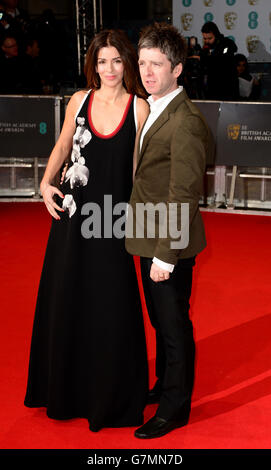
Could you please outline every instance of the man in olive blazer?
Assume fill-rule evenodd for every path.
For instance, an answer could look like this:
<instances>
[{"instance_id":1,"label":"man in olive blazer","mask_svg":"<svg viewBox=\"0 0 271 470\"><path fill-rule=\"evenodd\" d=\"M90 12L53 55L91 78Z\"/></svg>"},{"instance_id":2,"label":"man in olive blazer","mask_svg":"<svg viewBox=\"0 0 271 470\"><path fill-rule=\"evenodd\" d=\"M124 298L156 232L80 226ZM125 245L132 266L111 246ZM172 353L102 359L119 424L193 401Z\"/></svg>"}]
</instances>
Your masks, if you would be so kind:
<instances>
[{"instance_id":1,"label":"man in olive blazer","mask_svg":"<svg viewBox=\"0 0 271 470\"><path fill-rule=\"evenodd\" d=\"M146 303L151 322L156 331L156 371L157 381L153 389L149 393L149 402L159 402L155 416L136 431L135 436L139 438L156 438L188 423L194 378L194 365L195 347L192 322L189 317L189 302L192 284L192 273L196 255L206 246L204 228L198 205L202 190L207 155L212 149L210 132L203 117L197 108L189 99L185 91L177 85L177 80L181 73L185 58L186 50L185 41L172 25L156 23L143 29L139 43L139 67L143 84L149 94L150 113L142 132L138 146L137 165L128 213L126 241L126 248L129 253L140 256L142 279ZM177 230L181 230L181 243L176 244L176 236L170 229L170 217L174 211L177 219ZM144 210L149 206L157 208L162 205L162 212ZM148 222L152 222L155 230L148 234Z\"/></svg>"},{"instance_id":2,"label":"man in olive blazer","mask_svg":"<svg viewBox=\"0 0 271 470\"><path fill-rule=\"evenodd\" d=\"M137 203L150 203L156 204L161 202L178 204L178 226L181 226L181 204L189 203L189 245L183 249L171 249L171 243L174 239L170 238L170 234L165 238L146 238L126 237L126 249L136 255L151 258L155 257L171 264L175 265L180 258L188 258L194 256L204 249L206 243L203 223L199 208L199 200L203 192L203 180L206 164L206 152L208 152L210 139L209 131L198 108L189 100L184 90L174 98L160 115L147 132L144 137L141 150L138 149L138 160L133 189L130 200L130 211L133 216L133 222L130 221L136 235L136 229L141 220L137 220L136 214L141 214L140 205L137 210ZM144 213L144 232L146 232L148 211ZM155 232L159 234L159 225L160 220L156 218Z\"/></svg>"}]
</instances>

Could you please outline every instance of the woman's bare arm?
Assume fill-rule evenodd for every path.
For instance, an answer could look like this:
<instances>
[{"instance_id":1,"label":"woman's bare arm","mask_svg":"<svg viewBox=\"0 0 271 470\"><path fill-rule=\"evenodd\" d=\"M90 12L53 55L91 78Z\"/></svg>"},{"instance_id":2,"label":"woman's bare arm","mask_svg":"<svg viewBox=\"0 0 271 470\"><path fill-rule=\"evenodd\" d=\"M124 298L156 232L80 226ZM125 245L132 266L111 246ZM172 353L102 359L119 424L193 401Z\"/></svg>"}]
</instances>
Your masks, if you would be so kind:
<instances>
[{"instance_id":1,"label":"woman's bare arm","mask_svg":"<svg viewBox=\"0 0 271 470\"><path fill-rule=\"evenodd\" d=\"M59 220L60 218L55 209L62 211L64 210L57 205L53 198L56 193L63 198L64 196L58 188L52 185L52 183L57 173L70 153L72 146L72 141L76 126L75 123L75 115L86 92L82 91L78 91L72 96L67 106L65 118L60 135L50 155L46 169L40 185L40 188L43 199L48 211L55 219Z\"/></svg>"}]
</instances>

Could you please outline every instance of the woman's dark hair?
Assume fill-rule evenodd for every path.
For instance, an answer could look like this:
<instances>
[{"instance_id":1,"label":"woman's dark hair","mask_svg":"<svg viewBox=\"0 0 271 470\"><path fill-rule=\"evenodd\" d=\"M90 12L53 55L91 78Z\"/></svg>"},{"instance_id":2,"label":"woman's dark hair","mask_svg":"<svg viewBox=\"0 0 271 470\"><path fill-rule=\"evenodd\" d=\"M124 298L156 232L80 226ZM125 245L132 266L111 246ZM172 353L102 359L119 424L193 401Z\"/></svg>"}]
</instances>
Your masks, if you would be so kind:
<instances>
[{"instance_id":1,"label":"woman's dark hair","mask_svg":"<svg viewBox=\"0 0 271 470\"><path fill-rule=\"evenodd\" d=\"M139 73L137 53L124 31L111 29L109 30L103 30L95 35L87 51L84 71L87 81L87 87L96 90L100 88L100 78L96 70L98 53L101 48L112 46L116 48L123 62L124 70L123 82L127 92L146 99L147 95L142 85Z\"/></svg>"},{"instance_id":2,"label":"woman's dark hair","mask_svg":"<svg viewBox=\"0 0 271 470\"><path fill-rule=\"evenodd\" d=\"M234 59L237 65L240 62L245 62L247 64L248 62L247 57L244 55L239 53L234 55Z\"/></svg>"},{"instance_id":3,"label":"woman's dark hair","mask_svg":"<svg viewBox=\"0 0 271 470\"><path fill-rule=\"evenodd\" d=\"M213 33L215 37L215 38L219 38L221 35L221 34L217 26L214 22L208 21L210 22L207 22L202 26L201 31L203 33Z\"/></svg>"},{"instance_id":4,"label":"woman's dark hair","mask_svg":"<svg viewBox=\"0 0 271 470\"><path fill-rule=\"evenodd\" d=\"M236 67L237 67L240 62L244 62L245 63L245 67L244 70L243 75L248 74L249 74L249 66L247 58L245 55L239 53L234 55L234 60Z\"/></svg>"},{"instance_id":5,"label":"woman's dark hair","mask_svg":"<svg viewBox=\"0 0 271 470\"><path fill-rule=\"evenodd\" d=\"M157 48L166 55L168 59L171 63L171 67L172 71L180 62L184 65L186 60L187 54L187 42L177 29L173 26L167 23L155 23L145 27L142 31L140 37L138 47L138 51L143 48Z\"/></svg>"}]
</instances>

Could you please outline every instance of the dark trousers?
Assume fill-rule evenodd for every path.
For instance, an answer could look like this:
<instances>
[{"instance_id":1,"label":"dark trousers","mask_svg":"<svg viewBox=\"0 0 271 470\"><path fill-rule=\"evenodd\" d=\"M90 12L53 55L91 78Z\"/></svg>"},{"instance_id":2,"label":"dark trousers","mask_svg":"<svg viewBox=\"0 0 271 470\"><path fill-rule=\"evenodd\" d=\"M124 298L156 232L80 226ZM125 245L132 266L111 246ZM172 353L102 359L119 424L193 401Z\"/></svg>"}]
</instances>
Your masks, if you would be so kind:
<instances>
[{"instance_id":1,"label":"dark trousers","mask_svg":"<svg viewBox=\"0 0 271 470\"><path fill-rule=\"evenodd\" d=\"M195 344L193 336L193 327L189 315L189 305L192 283L192 273L196 257L179 260L168 280L155 283L150 277L150 270L153 259L141 257L141 266L142 279L146 303L151 323L156 331L156 375L158 379L157 385L161 386L162 394L156 415L165 419L178 419L190 414L191 398L193 388L194 378Z\"/></svg>"}]
</instances>

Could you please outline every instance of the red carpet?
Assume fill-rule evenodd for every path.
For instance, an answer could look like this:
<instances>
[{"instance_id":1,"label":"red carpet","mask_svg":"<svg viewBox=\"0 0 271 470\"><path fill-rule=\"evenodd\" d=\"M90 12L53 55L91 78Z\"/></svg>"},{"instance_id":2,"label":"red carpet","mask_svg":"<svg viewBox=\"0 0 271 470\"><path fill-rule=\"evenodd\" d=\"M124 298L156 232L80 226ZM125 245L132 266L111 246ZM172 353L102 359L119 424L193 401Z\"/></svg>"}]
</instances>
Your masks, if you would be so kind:
<instances>
[{"instance_id":1,"label":"red carpet","mask_svg":"<svg viewBox=\"0 0 271 470\"><path fill-rule=\"evenodd\" d=\"M271 217L203 212L209 246L198 258L195 274L191 307L191 316L194 324L197 347L196 378L190 424L159 439L142 441L133 437L134 428L104 429L97 433L90 433L87 420L79 419L59 422L47 418L44 409L28 409L23 406L31 335L37 288L51 219L42 203L1 203L0 208L1 220L0 243L1 328L0 335L1 352L0 427L0 449L265 449L269 449L271 441L271 296L270 292L271 226ZM151 385L154 379L154 334L144 311L149 356ZM155 404L146 408L145 417L149 419L155 410Z\"/></svg>"}]
</instances>

